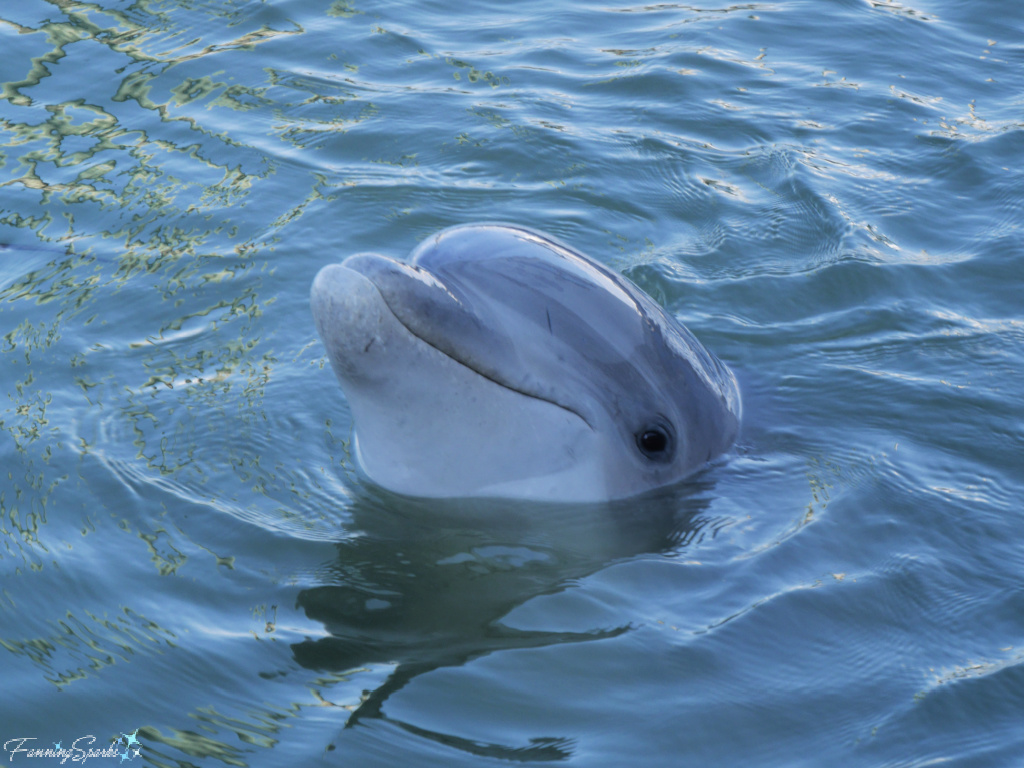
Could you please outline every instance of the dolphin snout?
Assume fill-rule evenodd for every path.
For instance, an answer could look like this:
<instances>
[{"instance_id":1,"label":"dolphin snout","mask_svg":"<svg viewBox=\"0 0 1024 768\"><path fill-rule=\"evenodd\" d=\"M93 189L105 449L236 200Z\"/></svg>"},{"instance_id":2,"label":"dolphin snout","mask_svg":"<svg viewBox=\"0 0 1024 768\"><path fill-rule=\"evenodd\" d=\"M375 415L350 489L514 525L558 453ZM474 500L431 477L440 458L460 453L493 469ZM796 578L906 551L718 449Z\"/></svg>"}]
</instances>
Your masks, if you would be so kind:
<instances>
[{"instance_id":1,"label":"dolphin snout","mask_svg":"<svg viewBox=\"0 0 1024 768\"><path fill-rule=\"evenodd\" d=\"M311 288L310 303L315 325L335 370L343 380L360 376L360 366L357 361L378 341L383 329L388 325L389 313L378 290L368 278L340 263L324 266L318 273Z\"/></svg>"}]
</instances>

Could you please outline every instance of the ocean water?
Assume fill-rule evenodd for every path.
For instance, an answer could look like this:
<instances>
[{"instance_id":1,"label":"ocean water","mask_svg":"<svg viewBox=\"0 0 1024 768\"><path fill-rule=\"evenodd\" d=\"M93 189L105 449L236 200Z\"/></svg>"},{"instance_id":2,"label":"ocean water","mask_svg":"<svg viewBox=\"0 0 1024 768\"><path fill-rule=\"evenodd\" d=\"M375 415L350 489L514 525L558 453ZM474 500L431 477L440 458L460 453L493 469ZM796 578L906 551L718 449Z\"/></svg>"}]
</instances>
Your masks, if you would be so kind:
<instances>
[{"instance_id":1,"label":"ocean water","mask_svg":"<svg viewBox=\"0 0 1024 768\"><path fill-rule=\"evenodd\" d=\"M34 757L16 749L97 749L132 733L141 747L89 759L89 765L210 766L497 766L539 762L579 766L1024 766L1024 42L1024 4L1007 0L789 0L735 4L567 0L463 3L350 0L17 0L0 8L0 670L0 740L4 765L70 764L85 751ZM731 452L683 487L604 508L419 503L392 498L364 483L349 458L351 417L313 329L307 291L320 266L363 249L400 256L441 227L490 219L543 229L632 278L736 371L744 394L744 431Z\"/></svg>"}]
</instances>

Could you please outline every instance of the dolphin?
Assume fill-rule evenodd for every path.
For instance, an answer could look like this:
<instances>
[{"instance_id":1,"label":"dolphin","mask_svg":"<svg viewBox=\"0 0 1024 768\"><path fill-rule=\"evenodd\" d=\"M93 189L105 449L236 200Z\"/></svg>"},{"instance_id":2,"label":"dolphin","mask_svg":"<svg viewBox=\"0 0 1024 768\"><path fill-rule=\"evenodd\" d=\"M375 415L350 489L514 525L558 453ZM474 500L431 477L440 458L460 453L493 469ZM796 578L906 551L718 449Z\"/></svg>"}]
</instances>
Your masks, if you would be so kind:
<instances>
[{"instance_id":1,"label":"dolphin","mask_svg":"<svg viewBox=\"0 0 1024 768\"><path fill-rule=\"evenodd\" d=\"M422 241L407 263L375 254L357 254L320 269L311 288L311 307L317 330L349 405L354 423L353 456L369 480L400 495L431 498L486 498L586 503L623 499L676 483L699 470L733 443L741 420L741 398L734 374L676 320L629 280L551 237L526 228L498 223L451 227Z\"/></svg>"}]
</instances>

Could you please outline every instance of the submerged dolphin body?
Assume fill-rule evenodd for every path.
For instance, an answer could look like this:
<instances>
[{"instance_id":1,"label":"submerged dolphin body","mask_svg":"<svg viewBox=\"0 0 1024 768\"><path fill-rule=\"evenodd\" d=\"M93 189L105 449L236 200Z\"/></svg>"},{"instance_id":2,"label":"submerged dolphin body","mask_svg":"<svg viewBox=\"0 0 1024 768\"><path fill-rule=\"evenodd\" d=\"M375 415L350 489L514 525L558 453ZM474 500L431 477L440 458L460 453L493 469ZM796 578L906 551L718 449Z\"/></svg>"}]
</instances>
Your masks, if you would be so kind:
<instances>
[{"instance_id":1,"label":"submerged dolphin body","mask_svg":"<svg viewBox=\"0 0 1024 768\"><path fill-rule=\"evenodd\" d=\"M628 280L549 237L527 229L501 225L470 225L448 229L423 241L407 264L373 254L359 254L321 269L312 286L311 304L316 326L350 406L355 425L354 455L370 479L390 491L420 497L487 497L587 503L628 497L681 480L730 446L738 432L741 404L735 376L679 323Z\"/></svg>"}]
</instances>

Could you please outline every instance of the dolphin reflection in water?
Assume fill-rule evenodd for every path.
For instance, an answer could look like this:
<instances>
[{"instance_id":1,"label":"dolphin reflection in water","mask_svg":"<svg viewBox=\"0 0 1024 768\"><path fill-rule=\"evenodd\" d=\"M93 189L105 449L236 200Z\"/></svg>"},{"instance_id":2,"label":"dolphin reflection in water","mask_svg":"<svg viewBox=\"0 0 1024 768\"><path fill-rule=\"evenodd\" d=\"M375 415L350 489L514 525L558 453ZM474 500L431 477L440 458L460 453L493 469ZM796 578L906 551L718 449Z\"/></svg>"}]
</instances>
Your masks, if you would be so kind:
<instances>
[{"instance_id":1,"label":"dolphin reflection in water","mask_svg":"<svg viewBox=\"0 0 1024 768\"><path fill-rule=\"evenodd\" d=\"M727 520L707 515L711 484L700 479L680 489L659 490L627 501L582 505L488 501L415 500L378 491L354 499L349 537L336 545L337 559L317 569L319 584L301 590L296 601L309 618L323 625L327 635L292 644L293 659L302 667L369 681L359 702L348 705L344 728L335 739L344 741L346 730L367 722L386 721L411 735L479 756L529 762L570 759L576 749L572 734L559 736L556 725L521 744L488 743L463 737L464 718L443 729L435 712L431 728L388 715L385 704L414 679L439 669L459 667L498 652L611 640L635 628L610 618L607 626L583 626L573 619L567 632L558 626L565 619L537 600L564 592L570 603L580 582L611 564L646 554L673 555L713 536ZM516 614L520 609L540 620L548 629L518 628ZM382 682L373 667L384 666L388 674Z\"/></svg>"}]
</instances>

